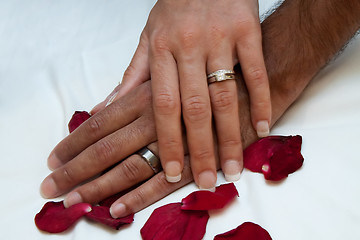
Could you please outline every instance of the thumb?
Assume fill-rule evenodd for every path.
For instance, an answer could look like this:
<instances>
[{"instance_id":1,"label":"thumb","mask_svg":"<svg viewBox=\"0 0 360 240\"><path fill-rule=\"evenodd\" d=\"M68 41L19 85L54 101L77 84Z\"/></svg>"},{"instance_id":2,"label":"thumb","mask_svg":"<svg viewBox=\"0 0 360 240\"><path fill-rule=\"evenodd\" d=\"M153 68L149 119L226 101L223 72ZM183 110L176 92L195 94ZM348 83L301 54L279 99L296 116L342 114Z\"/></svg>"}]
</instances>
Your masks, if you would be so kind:
<instances>
[{"instance_id":1,"label":"thumb","mask_svg":"<svg viewBox=\"0 0 360 240\"><path fill-rule=\"evenodd\" d=\"M150 79L150 70L148 56L148 51L149 47L148 43L147 38L143 32L139 44L131 61L124 73L122 81L111 93L111 94L107 96L105 100L95 106L89 113L94 114L100 111L113 102L125 95L133 89L141 84L146 81Z\"/></svg>"}]
</instances>

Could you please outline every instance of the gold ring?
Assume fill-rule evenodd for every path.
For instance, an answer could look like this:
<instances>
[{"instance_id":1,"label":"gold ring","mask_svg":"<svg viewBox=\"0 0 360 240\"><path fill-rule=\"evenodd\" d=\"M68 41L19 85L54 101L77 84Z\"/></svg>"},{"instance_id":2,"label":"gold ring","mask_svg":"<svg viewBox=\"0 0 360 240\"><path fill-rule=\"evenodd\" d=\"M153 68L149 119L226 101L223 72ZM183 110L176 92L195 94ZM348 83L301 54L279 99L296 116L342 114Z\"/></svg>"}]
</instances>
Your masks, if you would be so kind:
<instances>
[{"instance_id":1,"label":"gold ring","mask_svg":"<svg viewBox=\"0 0 360 240\"><path fill-rule=\"evenodd\" d=\"M209 74L207 77L208 84L215 82L218 82L228 80L234 80L235 78L235 71L231 70L228 70L222 69Z\"/></svg>"}]
</instances>

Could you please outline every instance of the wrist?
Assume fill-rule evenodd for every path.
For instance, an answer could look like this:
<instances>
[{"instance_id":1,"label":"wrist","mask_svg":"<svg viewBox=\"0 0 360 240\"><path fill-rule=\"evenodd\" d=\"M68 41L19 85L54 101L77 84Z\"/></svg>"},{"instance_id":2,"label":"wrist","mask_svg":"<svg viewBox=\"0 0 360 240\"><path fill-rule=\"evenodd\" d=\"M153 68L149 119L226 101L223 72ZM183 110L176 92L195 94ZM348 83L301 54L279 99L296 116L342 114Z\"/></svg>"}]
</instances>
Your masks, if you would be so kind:
<instances>
[{"instance_id":1,"label":"wrist","mask_svg":"<svg viewBox=\"0 0 360 240\"><path fill-rule=\"evenodd\" d=\"M263 45L264 57L267 69L271 89L273 109L273 124L301 93L314 76L334 57L356 32L360 25L360 18L357 16L360 11L360 1L356 0L350 0L345 4L340 0L287 0L270 16L262 23Z\"/></svg>"}]
</instances>

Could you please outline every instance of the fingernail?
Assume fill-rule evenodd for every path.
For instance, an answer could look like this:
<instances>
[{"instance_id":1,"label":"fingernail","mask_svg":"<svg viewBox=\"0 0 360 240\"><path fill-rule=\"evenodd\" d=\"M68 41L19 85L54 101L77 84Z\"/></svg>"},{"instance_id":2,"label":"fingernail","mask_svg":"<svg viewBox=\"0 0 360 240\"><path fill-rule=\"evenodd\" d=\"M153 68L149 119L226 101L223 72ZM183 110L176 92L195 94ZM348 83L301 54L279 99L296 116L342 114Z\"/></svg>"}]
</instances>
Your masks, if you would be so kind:
<instances>
[{"instance_id":1,"label":"fingernail","mask_svg":"<svg viewBox=\"0 0 360 240\"><path fill-rule=\"evenodd\" d=\"M49 169L53 171L54 170L61 166L62 164L61 162L56 156L53 152L51 152L48 158L48 165Z\"/></svg>"},{"instance_id":2,"label":"fingernail","mask_svg":"<svg viewBox=\"0 0 360 240\"><path fill-rule=\"evenodd\" d=\"M166 179L167 181L172 183L179 182L181 179L181 171L182 171L180 163L176 161L171 161L167 163L166 162L165 169L164 167Z\"/></svg>"},{"instance_id":3,"label":"fingernail","mask_svg":"<svg viewBox=\"0 0 360 240\"><path fill-rule=\"evenodd\" d=\"M240 178L240 166L238 161L234 160L228 160L224 163L223 170L225 177L226 181L230 182L234 182L239 180Z\"/></svg>"},{"instance_id":4,"label":"fingernail","mask_svg":"<svg viewBox=\"0 0 360 240\"><path fill-rule=\"evenodd\" d=\"M109 99L106 105L104 106L106 107L112 103L116 97L118 93L118 91L114 93Z\"/></svg>"},{"instance_id":5,"label":"fingernail","mask_svg":"<svg viewBox=\"0 0 360 240\"><path fill-rule=\"evenodd\" d=\"M79 203L83 202L82 198L79 193L75 192L72 192L67 195L67 196L64 200L64 204L65 208L67 208L78 203Z\"/></svg>"},{"instance_id":6,"label":"fingernail","mask_svg":"<svg viewBox=\"0 0 360 240\"><path fill-rule=\"evenodd\" d=\"M123 203L119 203L115 205L110 208L110 213L113 218L117 218L122 217L125 215L126 211L126 207Z\"/></svg>"},{"instance_id":7,"label":"fingernail","mask_svg":"<svg viewBox=\"0 0 360 240\"><path fill-rule=\"evenodd\" d=\"M200 173L198 178L199 184L199 188L202 190L208 190L214 192L215 190L216 181L216 177L212 171L207 170Z\"/></svg>"},{"instance_id":8,"label":"fingernail","mask_svg":"<svg viewBox=\"0 0 360 240\"><path fill-rule=\"evenodd\" d=\"M269 125L268 121L262 120L264 121L260 121L257 123L257 127L256 129L258 137L262 138L265 137L269 135Z\"/></svg>"},{"instance_id":9,"label":"fingernail","mask_svg":"<svg viewBox=\"0 0 360 240\"><path fill-rule=\"evenodd\" d=\"M40 190L40 194L45 198L52 198L57 196L58 194L58 190L56 185L52 177L46 177L44 181L41 183Z\"/></svg>"}]
</instances>

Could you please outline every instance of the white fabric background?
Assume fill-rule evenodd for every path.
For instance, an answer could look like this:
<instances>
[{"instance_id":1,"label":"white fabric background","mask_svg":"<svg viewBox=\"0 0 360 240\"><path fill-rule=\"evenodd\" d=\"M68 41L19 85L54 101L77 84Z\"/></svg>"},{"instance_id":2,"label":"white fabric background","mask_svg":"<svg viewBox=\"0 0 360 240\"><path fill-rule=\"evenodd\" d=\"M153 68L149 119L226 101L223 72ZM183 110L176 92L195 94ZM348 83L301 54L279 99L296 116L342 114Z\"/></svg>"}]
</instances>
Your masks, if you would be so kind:
<instances>
[{"instance_id":1,"label":"white fabric background","mask_svg":"<svg viewBox=\"0 0 360 240\"><path fill-rule=\"evenodd\" d=\"M39 232L33 223L33 218L47 200L40 198L39 185L44 177L50 173L46 164L46 158L57 142L67 135L66 124L75 110L89 110L107 95L119 81L135 50L141 30L155 1L143 0L120 1L110 0L65 0L61 1L47 0L0 0L0 149L1 157L0 180L1 197L0 212L0 234L2 239L140 239L139 230L154 209L167 203L179 201L185 196L196 189L195 184L190 184L137 214L134 223L118 231L112 231L82 219L72 230L62 234L51 235ZM278 184L267 183L261 175L244 171L241 180L236 185L241 197L224 210L212 213L204 239L212 239L217 234L231 229L246 221L253 221L265 227L275 240L285 240L323 239L332 240L344 239L351 240L360 239L360 186L360 154L358 137L360 133L360 80L360 39L353 41L341 56L322 71L274 128L271 133L286 135L302 134L303 138L303 152L305 163L301 170L293 174L286 180ZM261 1L261 13L271 5L274 1ZM218 185L225 180L219 172Z\"/></svg>"}]
</instances>

